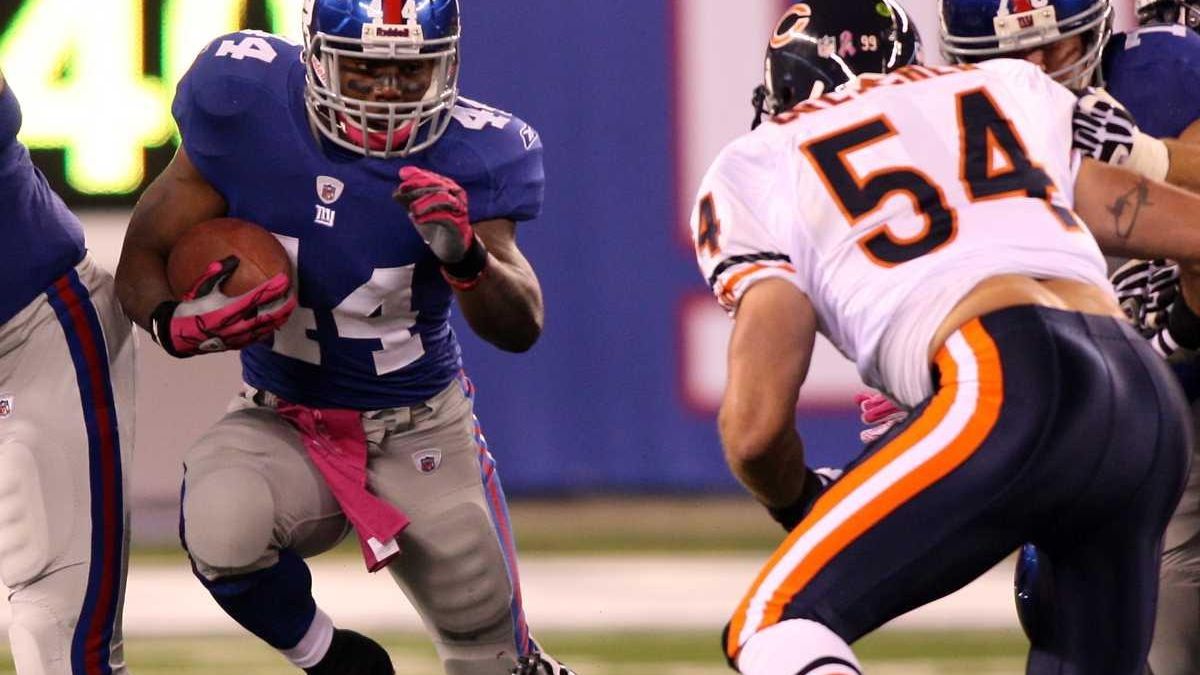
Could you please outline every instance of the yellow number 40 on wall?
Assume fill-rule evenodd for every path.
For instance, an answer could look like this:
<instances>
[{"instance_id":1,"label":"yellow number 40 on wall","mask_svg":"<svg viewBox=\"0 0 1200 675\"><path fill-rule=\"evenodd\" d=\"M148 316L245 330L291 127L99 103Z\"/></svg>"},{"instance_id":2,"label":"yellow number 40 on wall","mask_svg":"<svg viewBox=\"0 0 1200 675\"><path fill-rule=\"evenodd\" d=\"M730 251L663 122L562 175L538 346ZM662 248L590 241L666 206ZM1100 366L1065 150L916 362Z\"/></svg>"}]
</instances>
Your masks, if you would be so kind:
<instances>
[{"instance_id":1,"label":"yellow number 40 on wall","mask_svg":"<svg viewBox=\"0 0 1200 675\"><path fill-rule=\"evenodd\" d=\"M151 0L162 3L162 78L147 76L142 69L144 47L143 14L144 0L25 0L0 37L0 68L20 99L24 114L21 140L33 149L64 149L67 181L79 192L91 194L125 194L136 190L145 178L143 150L169 142L175 129L169 112L175 84L201 48L218 35L239 29L248 0ZM294 37L299 34L300 0L265 0L274 31Z\"/></svg>"}]
</instances>

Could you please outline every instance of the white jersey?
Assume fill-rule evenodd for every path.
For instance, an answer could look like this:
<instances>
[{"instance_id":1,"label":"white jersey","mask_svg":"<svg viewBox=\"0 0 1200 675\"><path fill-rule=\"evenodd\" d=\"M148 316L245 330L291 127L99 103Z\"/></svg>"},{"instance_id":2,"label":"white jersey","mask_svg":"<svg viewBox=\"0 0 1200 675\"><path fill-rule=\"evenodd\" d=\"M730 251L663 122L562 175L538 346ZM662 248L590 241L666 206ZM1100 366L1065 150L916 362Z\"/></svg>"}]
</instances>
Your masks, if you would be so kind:
<instances>
[{"instance_id":1,"label":"white jersey","mask_svg":"<svg viewBox=\"0 0 1200 675\"><path fill-rule=\"evenodd\" d=\"M700 267L721 304L732 313L750 285L767 278L784 278L805 293L815 307L821 332L845 355L856 362L862 379L911 407L933 393L927 352L935 332L950 310L981 280L1001 274L1081 280L1108 289L1104 260L1091 234L1072 211L1074 184L1080 160L1071 147L1071 123L1076 97L1025 61L997 60L973 66L909 67L883 77L863 78L855 89L806 102L727 145L705 176L691 220Z\"/></svg>"}]
</instances>

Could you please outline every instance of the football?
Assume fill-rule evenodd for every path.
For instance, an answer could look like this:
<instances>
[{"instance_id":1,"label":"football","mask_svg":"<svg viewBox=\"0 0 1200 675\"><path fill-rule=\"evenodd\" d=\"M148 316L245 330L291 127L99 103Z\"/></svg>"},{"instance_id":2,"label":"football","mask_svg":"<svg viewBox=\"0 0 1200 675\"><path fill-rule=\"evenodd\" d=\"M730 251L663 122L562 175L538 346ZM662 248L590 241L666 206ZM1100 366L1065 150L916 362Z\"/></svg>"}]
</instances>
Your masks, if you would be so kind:
<instances>
[{"instance_id":1,"label":"football","mask_svg":"<svg viewBox=\"0 0 1200 675\"><path fill-rule=\"evenodd\" d=\"M221 285L220 290L228 296L236 296L248 291L281 272L291 275L292 269L287 253L278 240L267 230L249 221L225 217L202 222L189 228L171 249L167 266L168 279L173 295L178 299L190 290L212 262L221 260L232 255L239 258L240 264L232 276Z\"/></svg>"}]
</instances>

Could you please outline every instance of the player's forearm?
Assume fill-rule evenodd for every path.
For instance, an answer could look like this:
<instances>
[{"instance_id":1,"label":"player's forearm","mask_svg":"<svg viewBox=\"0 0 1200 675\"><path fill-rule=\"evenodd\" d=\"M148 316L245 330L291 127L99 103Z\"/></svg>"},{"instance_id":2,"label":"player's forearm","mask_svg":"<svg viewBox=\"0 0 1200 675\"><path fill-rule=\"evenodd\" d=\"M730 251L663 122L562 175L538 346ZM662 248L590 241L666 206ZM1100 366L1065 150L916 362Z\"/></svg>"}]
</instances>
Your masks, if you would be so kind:
<instances>
[{"instance_id":1,"label":"player's forearm","mask_svg":"<svg viewBox=\"0 0 1200 675\"><path fill-rule=\"evenodd\" d=\"M1110 255L1149 259L1168 258L1184 261L1200 261L1200 197L1180 188L1151 180L1127 170L1085 159L1075 186L1076 210L1086 223L1103 251Z\"/></svg>"},{"instance_id":2,"label":"player's forearm","mask_svg":"<svg viewBox=\"0 0 1200 675\"><path fill-rule=\"evenodd\" d=\"M728 422L723 416L720 426L725 458L730 470L743 486L761 503L770 508L783 508L796 502L804 489L807 472L803 442L793 427L789 426L767 444L756 446L747 443L746 437L740 434L737 422Z\"/></svg>"},{"instance_id":3,"label":"player's forearm","mask_svg":"<svg viewBox=\"0 0 1200 675\"><path fill-rule=\"evenodd\" d=\"M523 352L531 348L539 337L543 326L544 310L541 288L531 267L506 262L493 254L477 285L469 289L456 291L457 299L464 315L474 332L492 344L506 351Z\"/></svg>"},{"instance_id":4,"label":"player's forearm","mask_svg":"<svg viewBox=\"0 0 1200 675\"><path fill-rule=\"evenodd\" d=\"M795 413L799 392L810 362L817 326L815 311L805 295L784 279L766 279L750 287L739 301L728 353L728 376L718 420L718 426L726 460L732 472L760 502L774 510L795 503L805 488L807 472L803 444L795 428Z\"/></svg>"},{"instance_id":5,"label":"player's forearm","mask_svg":"<svg viewBox=\"0 0 1200 675\"><path fill-rule=\"evenodd\" d=\"M126 314L136 323L150 331L150 317L155 308L164 301L172 299L166 275L166 259L160 252L132 243L127 238L115 276L115 285L118 298Z\"/></svg>"}]
</instances>

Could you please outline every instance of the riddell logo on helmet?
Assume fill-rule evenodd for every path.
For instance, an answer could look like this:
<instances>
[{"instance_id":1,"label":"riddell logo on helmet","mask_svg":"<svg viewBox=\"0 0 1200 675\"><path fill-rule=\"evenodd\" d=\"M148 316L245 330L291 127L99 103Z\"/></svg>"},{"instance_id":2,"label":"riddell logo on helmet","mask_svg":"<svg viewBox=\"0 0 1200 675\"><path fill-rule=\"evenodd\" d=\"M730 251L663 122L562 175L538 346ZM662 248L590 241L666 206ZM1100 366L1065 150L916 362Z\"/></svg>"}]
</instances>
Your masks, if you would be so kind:
<instances>
[{"instance_id":1,"label":"riddell logo on helmet","mask_svg":"<svg viewBox=\"0 0 1200 675\"><path fill-rule=\"evenodd\" d=\"M372 23L362 25L362 40L367 43L387 43L391 41L401 41L405 43L423 41L423 29L419 24L399 25L392 25L380 23Z\"/></svg>"},{"instance_id":2,"label":"riddell logo on helmet","mask_svg":"<svg viewBox=\"0 0 1200 675\"><path fill-rule=\"evenodd\" d=\"M408 27L391 25L380 25L378 26L368 26L369 30L363 31L377 38L393 38L408 37L413 33Z\"/></svg>"},{"instance_id":3,"label":"riddell logo on helmet","mask_svg":"<svg viewBox=\"0 0 1200 675\"><path fill-rule=\"evenodd\" d=\"M795 39L802 37L809 25L812 14L811 9L806 3L797 3L788 9L777 25L776 31L772 36L770 43L771 47L777 48L787 45ZM790 17L795 17L795 21L789 21Z\"/></svg>"}]
</instances>

